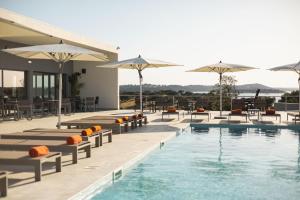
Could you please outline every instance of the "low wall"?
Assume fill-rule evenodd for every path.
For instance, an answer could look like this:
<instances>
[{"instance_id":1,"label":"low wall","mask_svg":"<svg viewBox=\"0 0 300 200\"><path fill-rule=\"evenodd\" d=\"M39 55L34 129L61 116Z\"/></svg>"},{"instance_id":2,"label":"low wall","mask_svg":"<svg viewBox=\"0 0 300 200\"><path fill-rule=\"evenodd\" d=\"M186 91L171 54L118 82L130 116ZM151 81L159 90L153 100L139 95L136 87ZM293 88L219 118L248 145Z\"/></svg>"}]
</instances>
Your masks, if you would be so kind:
<instances>
[{"instance_id":1,"label":"low wall","mask_svg":"<svg viewBox=\"0 0 300 200\"><path fill-rule=\"evenodd\" d=\"M278 102L280 103L275 103L274 106L276 109L276 110L281 111L285 111L287 108L287 111L296 110L298 110L299 109L298 104L299 103L284 103Z\"/></svg>"}]
</instances>

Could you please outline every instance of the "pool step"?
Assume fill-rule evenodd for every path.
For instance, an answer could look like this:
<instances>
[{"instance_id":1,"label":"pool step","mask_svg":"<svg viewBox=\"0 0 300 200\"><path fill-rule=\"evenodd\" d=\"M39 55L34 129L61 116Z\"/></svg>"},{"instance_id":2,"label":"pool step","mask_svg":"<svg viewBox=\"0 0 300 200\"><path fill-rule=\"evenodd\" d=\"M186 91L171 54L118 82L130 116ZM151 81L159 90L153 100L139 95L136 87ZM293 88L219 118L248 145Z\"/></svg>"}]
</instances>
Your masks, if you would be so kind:
<instances>
[{"instance_id":1,"label":"pool step","mask_svg":"<svg viewBox=\"0 0 300 200\"><path fill-rule=\"evenodd\" d=\"M123 174L123 169L119 168L121 169L118 169L114 171L113 172L112 177L112 181L113 183L121 178Z\"/></svg>"}]
</instances>

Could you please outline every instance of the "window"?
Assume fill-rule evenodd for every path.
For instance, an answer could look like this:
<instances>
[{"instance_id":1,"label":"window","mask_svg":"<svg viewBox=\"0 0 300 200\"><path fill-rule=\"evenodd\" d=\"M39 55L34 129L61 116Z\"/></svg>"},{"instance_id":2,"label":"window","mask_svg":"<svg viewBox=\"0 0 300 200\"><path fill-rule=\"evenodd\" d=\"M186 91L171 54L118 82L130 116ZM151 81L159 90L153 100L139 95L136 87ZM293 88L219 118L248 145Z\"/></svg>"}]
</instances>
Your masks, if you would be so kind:
<instances>
[{"instance_id":1,"label":"window","mask_svg":"<svg viewBox=\"0 0 300 200\"><path fill-rule=\"evenodd\" d=\"M46 73L34 72L33 77L33 98L40 97L38 98L53 99L57 99L58 97L58 76L55 74ZM66 84L65 82L67 81L64 81L63 84L63 91L65 91ZM66 96L65 92L64 94L63 92L63 96ZM63 78L65 76L64 74ZM66 79L67 78L63 79L66 80Z\"/></svg>"},{"instance_id":2,"label":"window","mask_svg":"<svg viewBox=\"0 0 300 200\"><path fill-rule=\"evenodd\" d=\"M1 82L0 86L2 89L1 95L4 96L21 99L26 97L26 90L25 83L26 81L25 76L25 72L23 71L5 70L1 70L1 76L0 80Z\"/></svg>"}]
</instances>

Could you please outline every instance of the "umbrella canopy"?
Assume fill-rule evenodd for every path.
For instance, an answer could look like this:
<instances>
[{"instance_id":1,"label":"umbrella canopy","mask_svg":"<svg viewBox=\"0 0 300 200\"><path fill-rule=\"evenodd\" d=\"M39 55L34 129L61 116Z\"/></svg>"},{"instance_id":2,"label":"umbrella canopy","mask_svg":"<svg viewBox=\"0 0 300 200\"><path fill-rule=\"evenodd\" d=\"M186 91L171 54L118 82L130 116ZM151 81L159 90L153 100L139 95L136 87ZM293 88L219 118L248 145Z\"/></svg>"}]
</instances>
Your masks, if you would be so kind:
<instances>
[{"instance_id":1,"label":"umbrella canopy","mask_svg":"<svg viewBox=\"0 0 300 200\"><path fill-rule=\"evenodd\" d=\"M220 116L217 118L223 118L222 115L222 79L222 75L227 72L236 72L245 71L253 69L257 69L255 68L242 65L234 64L222 63L221 61L218 63L201 67L192 70L186 71L189 72L214 72L219 74L220 93Z\"/></svg>"},{"instance_id":2,"label":"umbrella canopy","mask_svg":"<svg viewBox=\"0 0 300 200\"><path fill-rule=\"evenodd\" d=\"M60 128L61 122L61 113L62 91L62 78L63 64L71 60L84 61L108 61L107 57L104 54L93 51L79 47L62 43L62 40L59 44L39 45L35 46L19 47L20 48L3 49L2 51L9 53L28 59L46 59L53 60L59 64L59 89L58 112L58 120L57 127Z\"/></svg>"},{"instance_id":3,"label":"umbrella canopy","mask_svg":"<svg viewBox=\"0 0 300 200\"><path fill-rule=\"evenodd\" d=\"M100 67L115 68L119 68L132 69L141 70L141 71L147 68L152 68L167 67L174 66L178 66L180 65L168 62L158 60L143 58L139 55L138 57L121 61L109 63L108 64L99 66Z\"/></svg>"},{"instance_id":4,"label":"umbrella canopy","mask_svg":"<svg viewBox=\"0 0 300 200\"><path fill-rule=\"evenodd\" d=\"M299 116L300 114L300 61L297 63L289 64L285 65L272 68L271 68L268 70L275 71L289 71L296 72L299 76L298 80L299 92L298 98L299 98L298 106Z\"/></svg>"},{"instance_id":5,"label":"umbrella canopy","mask_svg":"<svg viewBox=\"0 0 300 200\"><path fill-rule=\"evenodd\" d=\"M90 50L75 46L61 43L59 44L42 45L34 46L30 46L17 48L5 49L3 51L28 59L51 59L57 62L66 62L70 60L85 61L107 61L107 57L102 53L100 53Z\"/></svg>"},{"instance_id":6,"label":"umbrella canopy","mask_svg":"<svg viewBox=\"0 0 300 200\"><path fill-rule=\"evenodd\" d=\"M228 72L237 72L250 70L255 68L242 65L232 64L223 63L220 61L219 63L205 66L201 67L191 70L187 71L190 72L215 72L219 74L222 74Z\"/></svg>"},{"instance_id":7,"label":"umbrella canopy","mask_svg":"<svg viewBox=\"0 0 300 200\"><path fill-rule=\"evenodd\" d=\"M139 55L138 57L121 61L117 62L109 63L104 65L98 66L96 67L112 68L116 68L133 69L137 70L139 74L140 88L140 108L141 112L143 111L142 104L143 103L142 100L142 71L147 68L156 68L165 67L178 66L182 66L177 64L163 61L151 59L143 58Z\"/></svg>"}]
</instances>

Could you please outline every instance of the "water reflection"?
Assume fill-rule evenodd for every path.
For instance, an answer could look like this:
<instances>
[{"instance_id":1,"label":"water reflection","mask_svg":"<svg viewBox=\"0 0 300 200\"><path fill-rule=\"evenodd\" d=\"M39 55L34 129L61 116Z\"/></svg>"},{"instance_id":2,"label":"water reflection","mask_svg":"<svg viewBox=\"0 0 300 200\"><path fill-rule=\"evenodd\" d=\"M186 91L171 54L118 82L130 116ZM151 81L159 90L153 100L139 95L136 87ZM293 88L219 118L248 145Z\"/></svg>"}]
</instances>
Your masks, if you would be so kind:
<instances>
[{"instance_id":1,"label":"water reflection","mask_svg":"<svg viewBox=\"0 0 300 200\"><path fill-rule=\"evenodd\" d=\"M260 131L266 135L264 136L271 137L275 137L276 135L280 135L281 133L281 129L269 129L271 128L267 129L261 128L261 130Z\"/></svg>"},{"instance_id":2,"label":"water reflection","mask_svg":"<svg viewBox=\"0 0 300 200\"><path fill-rule=\"evenodd\" d=\"M221 162L222 160L223 149L222 142L222 128L220 128L219 131L220 131L219 134L219 152L218 161Z\"/></svg>"},{"instance_id":3,"label":"water reflection","mask_svg":"<svg viewBox=\"0 0 300 200\"><path fill-rule=\"evenodd\" d=\"M194 127L193 131L190 133L195 134L208 134L209 132L209 127Z\"/></svg>"},{"instance_id":4,"label":"water reflection","mask_svg":"<svg viewBox=\"0 0 300 200\"><path fill-rule=\"evenodd\" d=\"M297 153L298 156L297 161L297 173L300 173L300 130L292 130L291 132L295 135L297 136L298 142L298 147L297 150L298 148Z\"/></svg>"},{"instance_id":5,"label":"water reflection","mask_svg":"<svg viewBox=\"0 0 300 200\"><path fill-rule=\"evenodd\" d=\"M247 134L248 132L248 128L244 127L237 127L233 128L228 128L229 132L231 136L242 136L243 134Z\"/></svg>"}]
</instances>

